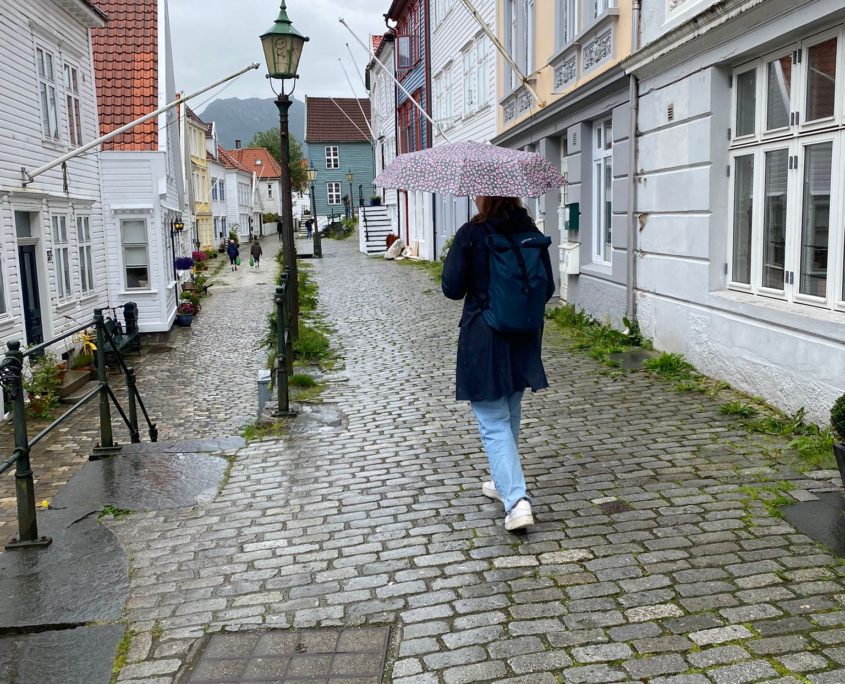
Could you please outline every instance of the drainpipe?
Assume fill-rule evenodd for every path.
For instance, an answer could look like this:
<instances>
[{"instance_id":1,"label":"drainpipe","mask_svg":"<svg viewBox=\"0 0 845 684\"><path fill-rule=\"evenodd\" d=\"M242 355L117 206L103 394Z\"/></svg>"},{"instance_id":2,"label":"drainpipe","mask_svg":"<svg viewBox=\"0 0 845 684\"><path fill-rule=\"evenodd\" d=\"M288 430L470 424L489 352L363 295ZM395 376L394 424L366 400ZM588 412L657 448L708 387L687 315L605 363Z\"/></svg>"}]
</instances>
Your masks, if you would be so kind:
<instances>
[{"instance_id":1,"label":"drainpipe","mask_svg":"<svg viewBox=\"0 0 845 684\"><path fill-rule=\"evenodd\" d=\"M638 217L636 212L637 198L637 153L638 145L637 130L639 103L639 90L637 77L632 73L629 78L629 94L630 116L628 184L628 205L627 220L628 230L627 251L626 316L630 324L636 323L636 288L637 284L636 269L637 265L636 257L638 238ZM632 37L631 54L637 53L640 46L640 0L632 0Z\"/></svg>"}]
</instances>

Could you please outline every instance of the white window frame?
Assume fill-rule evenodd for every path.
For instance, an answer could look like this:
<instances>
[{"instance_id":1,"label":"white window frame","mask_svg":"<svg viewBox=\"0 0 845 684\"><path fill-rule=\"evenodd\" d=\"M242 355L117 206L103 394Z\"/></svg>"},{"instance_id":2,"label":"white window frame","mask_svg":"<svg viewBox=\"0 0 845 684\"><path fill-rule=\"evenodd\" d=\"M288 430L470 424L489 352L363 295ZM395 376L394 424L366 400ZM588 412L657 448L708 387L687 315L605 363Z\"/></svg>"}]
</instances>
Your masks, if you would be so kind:
<instances>
[{"instance_id":1,"label":"white window frame","mask_svg":"<svg viewBox=\"0 0 845 684\"><path fill-rule=\"evenodd\" d=\"M36 75L38 87L38 93L39 109L41 113L42 127L42 139L56 142L60 141L59 118L59 83L56 78L56 72L59 67L59 61L56 56L56 52L40 43L36 43Z\"/></svg>"},{"instance_id":2,"label":"white window frame","mask_svg":"<svg viewBox=\"0 0 845 684\"><path fill-rule=\"evenodd\" d=\"M336 206L341 204L341 183L338 181L330 181L326 183L327 195L327 204L330 206Z\"/></svg>"},{"instance_id":3,"label":"white window frame","mask_svg":"<svg viewBox=\"0 0 845 684\"><path fill-rule=\"evenodd\" d=\"M476 93L477 111L483 109L490 101L490 89L489 66L488 62L490 53L487 36L482 33L476 38L475 44L476 60Z\"/></svg>"},{"instance_id":4,"label":"white window frame","mask_svg":"<svg viewBox=\"0 0 845 684\"><path fill-rule=\"evenodd\" d=\"M152 270L149 256L150 252L149 245L149 220L145 217L131 217L125 216L118 219L121 244L121 252L123 275L123 283L125 291L148 291L152 289ZM127 269L131 267L127 265L126 252L127 248L138 248L142 246L145 250L145 264L147 271L147 286L140 286L130 287L127 277ZM144 242L129 242L125 240L124 233L124 224L130 222L142 222L144 225ZM139 266L131 266L136 269ZM203 224L200 220L199 225Z\"/></svg>"},{"instance_id":5,"label":"white window frame","mask_svg":"<svg viewBox=\"0 0 845 684\"><path fill-rule=\"evenodd\" d=\"M778 299L790 304L845 312L845 169L845 88L842 77L845 72L845 32L841 26L786 45L734 70L734 91L732 95L732 126L736 125L736 75L755 67L757 84L754 134L739 137L733 132L730 153L729 225L727 245L727 288L757 296ZM828 220L825 296L801 292L803 224L806 150L809 146L831 143L830 200L827 208ZM787 150L788 159L786 227L784 233L784 283L781 288L767 287L764 278L766 199L765 174L766 154L774 150ZM734 239L733 207L736 181L735 158L744 155L754 155L754 204L752 225L750 285L734 281L733 247ZM834 97L834 116L806 123L809 51L812 47L831 39L837 38L836 71L837 88ZM791 88L789 126L766 130L768 106L768 66L771 61L788 54L792 56Z\"/></svg>"},{"instance_id":6,"label":"white window frame","mask_svg":"<svg viewBox=\"0 0 845 684\"><path fill-rule=\"evenodd\" d=\"M580 24L580 0L557 0L556 6L557 10L557 45L559 49L573 42L575 37L578 33Z\"/></svg>"},{"instance_id":7,"label":"white window frame","mask_svg":"<svg viewBox=\"0 0 845 684\"><path fill-rule=\"evenodd\" d=\"M225 178L218 178L218 201L224 202L226 199Z\"/></svg>"},{"instance_id":8,"label":"white window frame","mask_svg":"<svg viewBox=\"0 0 845 684\"><path fill-rule=\"evenodd\" d=\"M211 184L211 196L213 201L219 201L218 192L218 186L216 178L212 177Z\"/></svg>"},{"instance_id":9,"label":"white window frame","mask_svg":"<svg viewBox=\"0 0 845 684\"><path fill-rule=\"evenodd\" d=\"M81 114L81 104L79 84L80 78L79 69L66 61L63 65L65 99L67 110L68 138L71 147L77 147L83 145Z\"/></svg>"},{"instance_id":10,"label":"white window frame","mask_svg":"<svg viewBox=\"0 0 845 684\"><path fill-rule=\"evenodd\" d=\"M592 190L593 208L593 262L607 266L612 264L612 200L613 166L612 118L605 118L594 122L592 127L591 136L593 155L593 186ZM608 190L605 186L605 174L609 166L611 177L611 186ZM605 205L607 201L611 201L611 215L607 217L605 211ZM610 131L610 144L606 145L608 131ZM607 235L610 239L606 240Z\"/></svg>"},{"instance_id":11,"label":"white window frame","mask_svg":"<svg viewBox=\"0 0 845 684\"><path fill-rule=\"evenodd\" d=\"M77 241L81 292L83 297L93 293L94 289L94 278L93 249L90 228L90 215L76 215Z\"/></svg>"},{"instance_id":12,"label":"white window frame","mask_svg":"<svg viewBox=\"0 0 845 684\"><path fill-rule=\"evenodd\" d=\"M505 0L505 18L507 43L505 47L513 60L519 64L518 58L519 34L520 23L519 20L519 4L520 0ZM509 64L505 63L506 77L505 81L508 85L508 92L514 91L519 84L517 75L514 70Z\"/></svg>"},{"instance_id":13,"label":"white window frame","mask_svg":"<svg viewBox=\"0 0 845 684\"><path fill-rule=\"evenodd\" d=\"M73 297L72 284L72 275L70 257L70 242L68 232L68 216L64 214L53 214L51 218L52 230L52 239L53 261L56 284L57 300L65 301Z\"/></svg>"},{"instance_id":14,"label":"white window frame","mask_svg":"<svg viewBox=\"0 0 845 684\"><path fill-rule=\"evenodd\" d=\"M474 55L474 42L472 42L461 52L463 80L463 117L466 118L473 114L477 109L477 72L473 63Z\"/></svg>"},{"instance_id":15,"label":"white window frame","mask_svg":"<svg viewBox=\"0 0 845 684\"><path fill-rule=\"evenodd\" d=\"M339 162L339 146L325 146L325 159L326 169L338 169L340 165Z\"/></svg>"}]
</instances>

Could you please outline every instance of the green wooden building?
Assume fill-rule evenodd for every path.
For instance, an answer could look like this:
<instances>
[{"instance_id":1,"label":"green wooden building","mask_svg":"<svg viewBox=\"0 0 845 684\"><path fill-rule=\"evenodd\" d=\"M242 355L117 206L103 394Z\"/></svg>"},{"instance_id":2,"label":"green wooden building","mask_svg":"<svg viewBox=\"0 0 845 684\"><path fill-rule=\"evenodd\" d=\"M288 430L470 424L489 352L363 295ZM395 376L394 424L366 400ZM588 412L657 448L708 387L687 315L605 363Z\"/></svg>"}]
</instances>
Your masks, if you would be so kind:
<instances>
[{"instance_id":1,"label":"green wooden building","mask_svg":"<svg viewBox=\"0 0 845 684\"><path fill-rule=\"evenodd\" d=\"M361 195L366 203L373 192L374 164L372 141L369 136L370 99L306 97L306 140L309 165L318 171L314 187L316 211L318 217L344 214L343 196L349 196L357 214ZM351 172L352 178L351 185L348 176Z\"/></svg>"}]
</instances>

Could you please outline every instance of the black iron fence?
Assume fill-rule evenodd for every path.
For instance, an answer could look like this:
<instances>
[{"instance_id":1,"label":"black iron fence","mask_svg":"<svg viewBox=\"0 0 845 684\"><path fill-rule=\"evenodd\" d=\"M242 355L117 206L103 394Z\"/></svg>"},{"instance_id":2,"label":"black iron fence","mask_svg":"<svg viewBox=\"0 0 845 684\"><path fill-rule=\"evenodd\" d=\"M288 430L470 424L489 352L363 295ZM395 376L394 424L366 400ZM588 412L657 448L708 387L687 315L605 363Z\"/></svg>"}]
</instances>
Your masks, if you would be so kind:
<instances>
[{"instance_id":1,"label":"black iron fence","mask_svg":"<svg viewBox=\"0 0 845 684\"><path fill-rule=\"evenodd\" d=\"M11 413L14 430L14 449L12 455L0 464L0 475L14 467L19 533L5 548L10 549L45 546L51 543L51 539L38 535L33 478L30 457L31 449L96 397L99 397L99 420L100 440L90 457L92 460L117 453L121 446L115 441L112 429L110 403L114 405L129 432L131 443L141 442L138 412L140 407L152 442L157 441L158 433L156 425L151 419L137 387L134 368L126 364L121 353L127 336L120 334L114 320L104 318L103 309L95 309L92 321L76 327L38 345L22 350L19 340L8 342L6 353L0 365L0 382L11 403ZM30 439L28 435L24 382L25 361L36 364L47 348L57 343L91 329L95 330L97 384L50 424ZM127 412L122 407L109 383L107 363L112 359L124 374L127 393Z\"/></svg>"},{"instance_id":2,"label":"black iron fence","mask_svg":"<svg viewBox=\"0 0 845 684\"><path fill-rule=\"evenodd\" d=\"M290 409L289 378L293 373L292 324L293 297L297 295L296 284L292 282L292 271L291 267L284 267L275 294L276 318L276 356L274 368L275 374L275 387L277 395L277 409L275 415L278 417L295 415Z\"/></svg>"}]
</instances>

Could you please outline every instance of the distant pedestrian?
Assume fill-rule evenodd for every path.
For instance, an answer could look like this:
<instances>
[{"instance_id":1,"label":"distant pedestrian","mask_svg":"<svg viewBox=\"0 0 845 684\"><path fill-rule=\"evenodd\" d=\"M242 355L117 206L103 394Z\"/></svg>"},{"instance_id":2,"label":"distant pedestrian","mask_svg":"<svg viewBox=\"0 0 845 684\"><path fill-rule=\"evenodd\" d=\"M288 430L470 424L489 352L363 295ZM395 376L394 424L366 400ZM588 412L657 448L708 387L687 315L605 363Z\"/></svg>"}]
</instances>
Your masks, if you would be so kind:
<instances>
[{"instance_id":1,"label":"distant pedestrian","mask_svg":"<svg viewBox=\"0 0 845 684\"><path fill-rule=\"evenodd\" d=\"M281 221L277 221L277 230L278 238L279 242L281 242L283 238L283 225Z\"/></svg>"},{"instance_id":2,"label":"distant pedestrian","mask_svg":"<svg viewBox=\"0 0 845 684\"><path fill-rule=\"evenodd\" d=\"M350 199L348 195L344 195L342 198L342 202L344 207L345 215L346 219L350 217Z\"/></svg>"},{"instance_id":3,"label":"distant pedestrian","mask_svg":"<svg viewBox=\"0 0 845 684\"><path fill-rule=\"evenodd\" d=\"M308 239L312 238L313 226L313 219L310 218L306 220L305 224L307 233L307 237Z\"/></svg>"},{"instance_id":4,"label":"distant pedestrian","mask_svg":"<svg viewBox=\"0 0 845 684\"><path fill-rule=\"evenodd\" d=\"M251 258L254 262L254 268L260 268L260 260L262 253L262 248L257 238L252 243L250 249L250 254Z\"/></svg>"},{"instance_id":5,"label":"distant pedestrian","mask_svg":"<svg viewBox=\"0 0 845 684\"><path fill-rule=\"evenodd\" d=\"M521 402L525 388L537 391L548 386L541 358L542 323L545 304L555 291L548 246L551 240L540 232L517 197L476 197L478 215L458 230L445 261L442 278L442 290L449 299L464 300L458 344L456 376L456 399L469 401L476 417L493 480L482 484L482 494L503 502L506 515L505 528L510 531L533 525L533 515L520 460L518 443L521 417ZM502 249L491 250L491 244Z\"/></svg>"},{"instance_id":6,"label":"distant pedestrian","mask_svg":"<svg viewBox=\"0 0 845 684\"><path fill-rule=\"evenodd\" d=\"M235 239L230 239L227 248L227 255L229 256L230 262L231 270L234 271L238 270L239 250L237 245L234 240Z\"/></svg>"}]
</instances>

